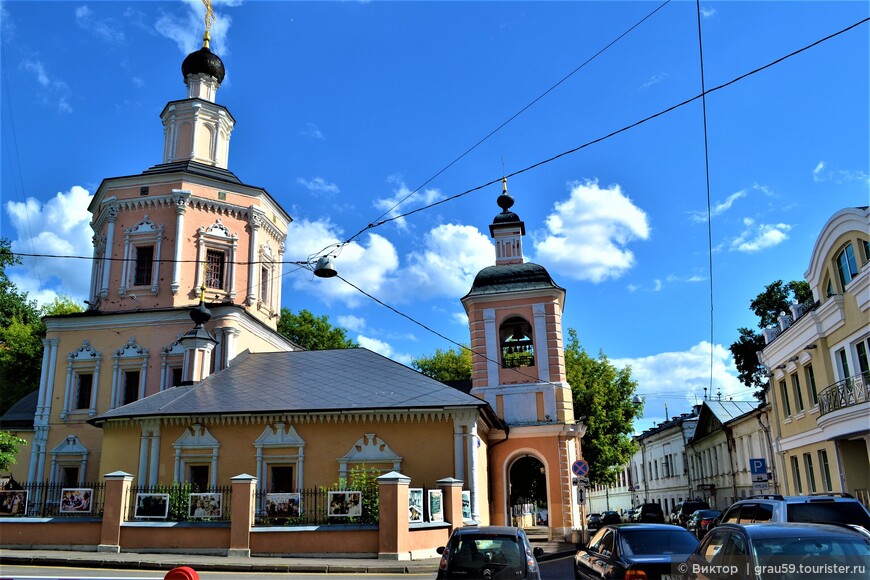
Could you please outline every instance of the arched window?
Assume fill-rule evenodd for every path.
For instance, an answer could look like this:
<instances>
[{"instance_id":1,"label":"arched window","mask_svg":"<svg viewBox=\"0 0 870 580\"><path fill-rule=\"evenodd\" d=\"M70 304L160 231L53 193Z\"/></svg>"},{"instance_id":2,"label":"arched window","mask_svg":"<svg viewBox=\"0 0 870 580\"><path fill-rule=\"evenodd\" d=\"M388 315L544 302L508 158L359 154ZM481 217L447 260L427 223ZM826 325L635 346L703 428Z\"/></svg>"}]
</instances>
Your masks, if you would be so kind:
<instances>
[{"instance_id":1,"label":"arched window","mask_svg":"<svg viewBox=\"0 0 870 580\"><path fill-rule=\"evenodd\" d=\"M534 349L532 327L526 320L520 317L512 317L505 320L502 324L499 331L499 337L501 348L503 368L515 368L535 365Z\"/></svg>"}]
</instances>

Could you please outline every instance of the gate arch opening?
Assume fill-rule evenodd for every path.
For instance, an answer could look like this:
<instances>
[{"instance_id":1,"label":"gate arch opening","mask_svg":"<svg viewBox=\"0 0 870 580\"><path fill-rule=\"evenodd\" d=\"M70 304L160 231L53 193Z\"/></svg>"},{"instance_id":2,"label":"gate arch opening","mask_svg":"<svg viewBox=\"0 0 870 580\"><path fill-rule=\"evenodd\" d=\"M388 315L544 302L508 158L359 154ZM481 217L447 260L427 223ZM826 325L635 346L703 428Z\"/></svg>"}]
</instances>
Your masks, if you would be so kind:
<instances>
[{"instance_id":1,"label":"gate arch opening","mask_svg":"<svg viewBox=\"0 0 870 580\"><path fill-rule=\"evenodd\" d=\"M531 455L526 455L515 460L511 465L508 471L509 483L509 511L511 518L511 524L523 528L538 526L549 526L549 519L546 466L538 458Z\"/></svg>"}]
</instances>

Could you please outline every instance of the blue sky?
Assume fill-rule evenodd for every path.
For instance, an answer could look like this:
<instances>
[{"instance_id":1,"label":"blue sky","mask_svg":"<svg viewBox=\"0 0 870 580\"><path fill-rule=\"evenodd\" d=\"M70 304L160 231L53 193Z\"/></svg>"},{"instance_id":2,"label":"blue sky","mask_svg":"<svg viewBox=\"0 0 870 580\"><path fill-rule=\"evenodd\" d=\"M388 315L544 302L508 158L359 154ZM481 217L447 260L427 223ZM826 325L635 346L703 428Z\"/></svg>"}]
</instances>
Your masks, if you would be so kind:
<instances>
[{"instance_id":1,"label":"blue sky","mask_svg":"<svg viewBox=\"0 0 870 580\"><path fill-rule=\"evenodd\" d=\"M228 166L245 183L264 187L293 217L285 258L302 261L334 242L345 241L403 201L391 215L401 214L515 173L507 183L528 232L523 246L527 259L543 265L567 292L564 329L574 328L589 353L603 352L618 366L630 365L648 404L640 429L688 409L707 390L744 401L752 395L738 383L728 348L741 326L758 326L748 304L770 281L803 279L816 237L829 217L843 207L869 204L868 23L706 96L712 240L708 236L703 110L700 99L551 162L530 168L696 96L701 92L696 2L670 2L596 57L597 53L660 6L661 2L216 2L212 48L224 61L228 74L216 97L236 118ZM162 129L159 114L166 102L185 97L180 61L201 44L203 6L201 2L2 2L2 200L0 232L21 253L91 255L88 198L105 177L134 174L162 161ZM469 341L461 300L479 269L495 262L487 227L497 212L497 183L426 210L367 230L344 247L336 262L342 276L403 313L461 344ZM869 17L868 2L746 2L701 2L704 82L710 90ZM405 363L453 344L377 304L338 279L320 280L305 269L285 268L283 306L326 314L363 345ZM49 300L58 292L84 301L90 274L79 260L39 259L10 271L12 279L34 299Z\"/></svg>"}]
</instances>

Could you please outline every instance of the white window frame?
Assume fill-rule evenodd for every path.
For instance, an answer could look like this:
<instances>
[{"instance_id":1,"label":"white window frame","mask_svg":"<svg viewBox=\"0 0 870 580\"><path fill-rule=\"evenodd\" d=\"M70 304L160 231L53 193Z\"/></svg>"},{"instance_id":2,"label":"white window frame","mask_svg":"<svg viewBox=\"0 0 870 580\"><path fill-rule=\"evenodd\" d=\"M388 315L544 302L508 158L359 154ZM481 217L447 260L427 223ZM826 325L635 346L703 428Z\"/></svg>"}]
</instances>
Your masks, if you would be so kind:
<instances>
[{"instance_id":1,"label":"white window frame","mask_svg":"<svg viewBox=\"0 0 870 580\"><path fill-rule=\"evenodd\" d=\"M172 343L172 344L161 349L161 368L160 391L163 391L173 386L173 368L179 368L183 369L184 348L179 339Z\"/></svg>"},{"instance_id":2,"label":"white window frame","mask_svg":"<svg viewBox=\"0 0 870 580\"><path fill-rule=\"evenodd\" d=\"M222 219L218 218L215 223L208 227L202 226L197 230L197 262L199 266L196 273L196 293L205 284L205 264L208 250L214 250L223 252L226 260L224 271L224 288L205 288L208 294L229 298L234 301L236 296L235 277L235 265L238 246L238 235L230 232L228 228L222 224Z\"/></svg>"},{"instance_id":3,"label":"white window frame","mask_svg":"<svg viewBox=\"0 0 870 580\"><path fill-rule=\"evenodd\" d=\"M145 397L145 388L147 377L147 369L149 350L137 344L134 337L130 337L127 344L114 352L113 359L113 369L112 392L110 407L112 409L122 406L123 399L125 372L130 371L139 371L139 381L137 401Z\"/></svg>"},{"instance_id":4,"label":"white window frame","mask_svg":"<svg viewBox=\"0 0 870 580\"><path fill-rule=\"evenodd\" d=\"M184 431L182 435L173 445L175 450L174 471L174 481L185 483L188 473L187 466L209 464L209 485L213 488L217 486L217 472L220 443L213 437L205 426L199 423L195 423Z\"/></svg>"},{"instance_id":5,"label":"white window frame","mask_svg":"<svg viewBox=\"0 0 870 580\"><path fill-rule=\"evenodd\" d=\"M146 213L143 220L134 226L125 229L124 256L121 284L118 291L120 296L126 296L132 288L137 292L146 292L157 295L159 284L159 268L164 228L163 224L157 225L150 220ZM151 285L135 286L136 260L136 248L146 246L154 246L151 280Z\"/></svg>"},{"instance_id":6,"label":"white window frame","mask_svg":"<svg viewBox=\"0 0 870 580\"><path fill-rule=\"evenodd\" d=\"M92 348L88 340L84 340L82 346L67 355L67 372L63 405L60 416L62 421L66 421L70 415L81 414L87 414L89 418L96 415L96 408L101 360L101 353ZM93 375L89 408L80 409L76 408L78 375L87 373Z\"/></svg>"}]
</instances>

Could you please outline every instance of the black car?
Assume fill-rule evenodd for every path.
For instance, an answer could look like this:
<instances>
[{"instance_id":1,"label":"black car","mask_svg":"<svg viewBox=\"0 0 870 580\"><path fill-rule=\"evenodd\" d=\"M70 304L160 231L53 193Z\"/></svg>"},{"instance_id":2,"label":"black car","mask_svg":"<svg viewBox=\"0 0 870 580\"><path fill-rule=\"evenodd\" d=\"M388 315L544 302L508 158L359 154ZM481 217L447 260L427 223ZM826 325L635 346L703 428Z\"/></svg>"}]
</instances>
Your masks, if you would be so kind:
<instances>
[{"instance_id":1,"label":"black car","mask_svg":"<svg viewBox=\"0 0 870 580\"><path fill-rule=\"evenodd\" d=\"M709 505L706 501L700 500L686 500L675 505L670 515L670 523L686 527L687 520L691 514L698 510L710 509Z\"/></svg>"},{"instance_id":2,"label":"black car","mask_svg":"<svg viewBox=\"0 0 870 580\"><path fill-rule=\"evenodd\" d=\"M835 572L830 578L841 580L867 580L867 564L870 559L870 535L845 524L826 524L787 522L759 524L721 524L709 532L681 568L690 580L737 578L748 580L800 578L822 578L826 570Z\"/></svg>"},{"instance_id":3,"label":"black car","mask_svg":"<svg viewBox=\"0 0 870 580\"><path fill-rule=\"evenodd\" d=\"M592 531L596 530L600 528L602 524L602 514L598 513L589 513L586 521L588 530Z\"/></svg>"},{"instance_id":4,"label":"black car","mask_svg":"<svg viewBox=\"0 0 870 580\"><path fill-rule=\"evenodd\" d=\"M713 527L720 516L722 512L720 510L702 509L696 511L691 514L686 522L686 529L700 539Z\"/></svg>"},{"instance_id":5,"label":"black car","mask_svg":"<svg viewBox=\"0 0 870 580\"><path fill-rule=\"evenodd\" d=\"M656 503L645 503L637 508L634 514L634 522L641 523L665 523L665 518L664 513L660 505Z\"/></svg>"},{"instance_id":6,"label":"black car","mask_svg":"<svg viewBox=\"0 0 870 580\"><path fill-rule=\"evenodd\" d=\"M536 558L543 554L541 547L532 549L526 536L522 529L516 527L498 526L467 526L458 528L452 533L446 546L436 549L441 558L436 580L460 578L517 579L540 580L540 573Z\"/></svg>"},{"instance_id":7,"label":"black car","mask_svg":"<svg viewBox=\"0 0 870 580\"><path fill-rule=\"evenodd\" d=\"M618 512L614 511L606 511L601 514L601 524L604 525L613 524L617 524L622 523L622 519Z\"/></svg>"},{"instance_id":8,"label":"black car","mask_svg":"<svg viewBox=\"0 0 870 580\"><path fill-rule=\"evenodd\" d=\"M575 556L574 571L576 580L606 578L616 580L627 578L660 578L664 580L677 580L683 578L678 568L696 549L699 541L686 530L677 526L665 524L623 524L605 526L594 535L587 546L579 550Z\"/></svg>"}]
</instances>

